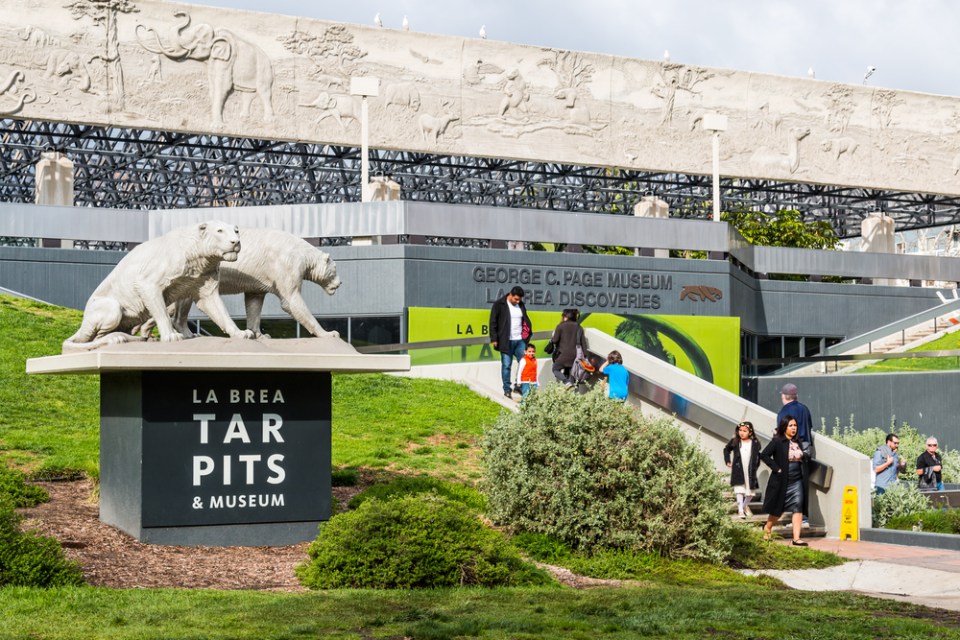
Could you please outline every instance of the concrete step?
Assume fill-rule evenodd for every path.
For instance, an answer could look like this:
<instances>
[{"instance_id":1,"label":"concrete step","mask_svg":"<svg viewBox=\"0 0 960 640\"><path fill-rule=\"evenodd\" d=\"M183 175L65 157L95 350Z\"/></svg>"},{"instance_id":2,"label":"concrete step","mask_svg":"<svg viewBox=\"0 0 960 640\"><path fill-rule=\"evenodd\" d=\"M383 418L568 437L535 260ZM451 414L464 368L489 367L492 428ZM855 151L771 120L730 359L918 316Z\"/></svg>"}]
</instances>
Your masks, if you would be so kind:
<instances>
[{"instance_id":1,"label":"concrete step","mask_svg":"<svg viewBox=\"0 0 960 640\"><path fill-rule=\"evenodd\" d=\"M789 518L782 518L772 529L773 536L780 538L792 538L792 524ZM730 516L733 522L750 524L762 528L765 524L767 520L766 515L755 511L753 517L747 518L742 518L735 513ZM816 524L811 524L810 526L801 530L801 538L824 537L827 535L826 527Z\"/></svg>"}]
</instances>

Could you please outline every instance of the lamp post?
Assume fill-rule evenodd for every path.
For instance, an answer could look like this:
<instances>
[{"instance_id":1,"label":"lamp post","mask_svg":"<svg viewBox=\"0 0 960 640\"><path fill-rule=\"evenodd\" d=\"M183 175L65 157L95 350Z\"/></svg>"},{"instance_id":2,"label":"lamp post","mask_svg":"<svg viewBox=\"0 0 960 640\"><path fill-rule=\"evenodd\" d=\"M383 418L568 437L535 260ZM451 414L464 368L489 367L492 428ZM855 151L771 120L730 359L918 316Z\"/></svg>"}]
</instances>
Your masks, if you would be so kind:
<instances>
[{"instance_id":1,"label":"lamp post","mask_svg":"<svg viewBox=\"0 0 960 640\"><path fill-rule=\"evenodd\" d=\"M720 208L721 202L719 165L720 161L720 132L727 130L728 120L727 116L719 113L714 113L710 114L705 114L702 119L702 125L705 130L713 132L712 149L713 193L713 219L716 223L720 221Z\"/></svg>"},{"instance_id":2,"label":"lamp post","mask_svg":"<svg viewBox=\"0 0 960 640\"><path fill-rule=\"evenodd\" d=\"M368 77L352 77L351 82L351 95L361 95L361 202L369 202L371 198L369 183L369 155L368 151L369 135L368 110L368 97L376 97L379 93L379 79Z\"/></svg>"}]
</instances>

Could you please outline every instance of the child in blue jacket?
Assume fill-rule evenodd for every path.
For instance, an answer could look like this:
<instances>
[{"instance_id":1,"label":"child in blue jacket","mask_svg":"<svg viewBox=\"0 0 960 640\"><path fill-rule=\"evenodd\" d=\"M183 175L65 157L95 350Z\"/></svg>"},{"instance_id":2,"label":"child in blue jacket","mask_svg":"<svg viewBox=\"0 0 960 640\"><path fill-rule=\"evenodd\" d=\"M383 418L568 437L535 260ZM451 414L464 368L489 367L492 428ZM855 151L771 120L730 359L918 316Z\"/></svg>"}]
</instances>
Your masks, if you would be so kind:
<instances>
[{"instance_id":1,"label":"child in blue jacket","mask_svg":"<svg viewBox=\"0 0 960 640\"><path fill-rule=\"evenodd\" d=\"M606 361L601 365L600 370L608 379L608 398L625 401L628 395L629 377L629 373L624 366L621 354L617 351L613 351L608 354Z\"/></svg>"}]
</instances>

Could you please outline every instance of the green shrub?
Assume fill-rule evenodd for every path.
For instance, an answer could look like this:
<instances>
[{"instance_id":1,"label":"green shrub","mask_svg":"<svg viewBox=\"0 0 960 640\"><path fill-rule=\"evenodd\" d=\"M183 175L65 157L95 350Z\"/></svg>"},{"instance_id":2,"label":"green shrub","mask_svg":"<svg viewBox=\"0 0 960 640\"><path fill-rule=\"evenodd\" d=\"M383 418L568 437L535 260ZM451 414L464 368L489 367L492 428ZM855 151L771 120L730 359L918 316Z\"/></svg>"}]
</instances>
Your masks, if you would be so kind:
<instances>
[{"instance_id":1,"label":"green shrub","mask_svg":"<svg viewBox=\"0 0 960 640\"><path fill-rule=\"evenodd\" d=\"M429 476L400 476L386 483L374 484L356 496L352 498L348 505L349 509L355 509L369 499L389 500L397 497L431 493L461 504L482 513L486 508L486 497L477 490L459 483L448 482Z\"/></svg>"},{"instance_id":2,"label":"green shrub","mask_svg":"<svg viewBox=\"0 0 960 640\"><path fill-rule=\"evenodd\" d=\"M960 534L960 510L942 510L930 509L926 511L890 517L884 528L902 530L919 530L931 533Z\"/></svg>"},{"instance_id":3,"label":"green shrub","mask_svg":"<svg viewBox=\"0 0 960 640\"><path fill-rule=\"evenodd\" d=\"M851 415L849 424L841 427L838 419L828 436L832 439L865 455L872 459L877 446L884 444L888 433L896 433L900 440L899 453L907 465L906 471L899 476L903 482L916 482L916 460L925 450L925 444L928 437L906 423L901 423L898 427L894 424L886 431L876 427L858 431L853 425L853 416ZM960 482L960 451L948 449L942 446L938 449L942 458L942 482Z\"/></svg>"},{"instance_id":4,"label":"green shrub","mask_svg":"<svg viewBox=\"0 0 960 640\"><path fill-rule=\"evenodd\" d=\"M21 527L22 517L15 511L12 500L0 495L0 586L17 586L40 587L75 586L83 584L82 572L77 564L66 559L58 542L54 539L42 536L34 532L22 531Z\"/></svg>"},{"instance_id":5,"label":"green shrub","mask_svg":"<svg viewBox=\"0 0 960 640\"><path fill-rule=\"evenodd\" d=\"M557 385L549 385L524 401L519 413L502 413L495 426L488 431L483 442L487 470L486 489L491 517L520 531L545 533L581 551L593 551L601 547L721 562L730 552L732 526L723 497L724 486L707 454L688 440L669 419L648 420L625 404L607 399L599 387L584 395L570 394Z\"/></svg>"},{"instance_id":6,"label":"green shrub","mask_svg":"<svg viewBox=\"0 0 960 640\"><path fill-rule=\"evenodd\" d=\"M883 528L891 518L898 516L904 516L929 510L931 505L927 497L917 489L916 483L901 482L887 487L884 493L875 495L873 499L873 527Z\"/></svg>"},{"instance_id":7,"label":"green shrub","mask_svg":"<svg viewBox=\"0 0 960 640\"><path fill-rule=\"evenodd\" d=\"M23 474L19 471L7 468L0 463L0 495L7 495L15 507L31 507L49 500L49 496L43 488L27 483Z\"/></svg>"},{"instance_id":8,"label":"green shrub","mask_svg":"<svg viewBox=\"0 0 960 640\"><path fill-rule=\"evenodd\" d=\"M433 494L422 494L383 501L374 499L365 501L354 511L335 516L320 528L320 535L308 548L310 561L296 568L300 581L309 588L424 588L475 585L480 586L551 584L552 580L547 574L524 562L502 533L486 528L473 511L458 503Z\"/></svg>"}]
</instances>

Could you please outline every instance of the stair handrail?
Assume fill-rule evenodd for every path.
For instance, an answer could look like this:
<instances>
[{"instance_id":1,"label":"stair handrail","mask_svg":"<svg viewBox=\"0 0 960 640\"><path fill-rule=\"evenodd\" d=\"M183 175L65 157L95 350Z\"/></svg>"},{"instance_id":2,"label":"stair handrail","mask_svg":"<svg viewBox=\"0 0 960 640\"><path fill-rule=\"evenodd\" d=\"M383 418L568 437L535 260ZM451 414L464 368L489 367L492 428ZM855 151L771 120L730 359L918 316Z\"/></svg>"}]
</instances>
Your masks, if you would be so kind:
<instances>
[{"instance_id":1,"label":"stair handrail","mask_svg":"<svg viewBox=\"0 0 960 640\"><path fill-rule=\"evenodd\" d=\"M939 317L960 310L960 298L954 298L934 307L906 317L827 347L820 355L824 356L845 355L850 351L870 344L875 341L916 326L928 320L935 320ZM801 362L787 365L765 375L778 376L789 374L807 365Z\"/></svg>"}]
</instances>

